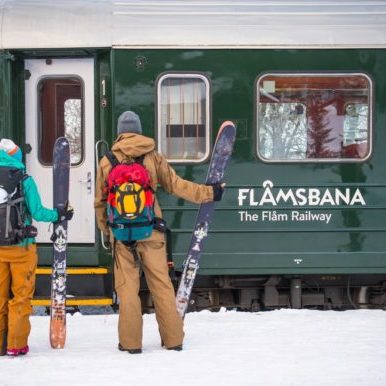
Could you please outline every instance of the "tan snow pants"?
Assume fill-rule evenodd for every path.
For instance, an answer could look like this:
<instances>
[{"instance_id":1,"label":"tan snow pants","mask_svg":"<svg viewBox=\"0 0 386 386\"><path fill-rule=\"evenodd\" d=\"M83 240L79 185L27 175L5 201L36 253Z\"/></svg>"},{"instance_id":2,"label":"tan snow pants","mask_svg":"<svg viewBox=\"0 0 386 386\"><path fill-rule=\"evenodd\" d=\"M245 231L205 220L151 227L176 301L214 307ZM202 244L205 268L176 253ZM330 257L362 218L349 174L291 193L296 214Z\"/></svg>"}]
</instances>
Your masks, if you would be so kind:
<instances>
[{"instance_id":1,"label":"tan snow pants","mask_svg":"<svg viewBox=\"0 0 386 386\"><path fill-rule=\"evenodd\" d=\"M6 341L9 349L21 348L27 345L31 327L29 321L29 317L32 312L31 302L35 287L35 277L37 262L37 254L36 245L32 244L27 247L12 246L6 247L0 247L0 351L4 346Z\"/></svg>"},{"instance_id":2,"label":"tan snow pants","mask_svg":"<svg viewBox=\"0 0 386 386\"><path fill-rule=\"evenodd\" d=\"M164 234L154 230L150 239L137 242L137 250L140 256L141 265L155 306L156 317L162 341L167 348L181 345L184 337L183 328L183 322L176 309L174 289L170 278L167 262ZM119 321L118 325L119 343L126 349L137 349L142 348L142 329L143 325L141 303L139 295L140 283L139 270L135 263L134 257L127 247L118 241L115 245L115 261L114 265L115 287L120 302L119 309Z\"/></svg>"}]
</instances>

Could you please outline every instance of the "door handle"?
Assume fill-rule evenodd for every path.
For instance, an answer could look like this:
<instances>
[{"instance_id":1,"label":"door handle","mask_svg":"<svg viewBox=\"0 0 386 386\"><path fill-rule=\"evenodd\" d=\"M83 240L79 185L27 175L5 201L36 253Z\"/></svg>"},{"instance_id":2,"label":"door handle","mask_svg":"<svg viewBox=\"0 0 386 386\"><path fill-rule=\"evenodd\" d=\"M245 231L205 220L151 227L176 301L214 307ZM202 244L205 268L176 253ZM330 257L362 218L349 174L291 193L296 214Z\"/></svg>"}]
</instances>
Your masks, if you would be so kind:
<instances>
[{"instance_id":1,"label":"door handle","mask_svg":"<svg viewBox=\"0 0 386 386\"><path fill-rule=\"evenodd\" d=\"M87 178L83 179L78 179L78 182L82 184L86 184L87 188L87 192L90 196L92 192L92 184L91 171L87 172Z\"/></svg>"}]
</instances>

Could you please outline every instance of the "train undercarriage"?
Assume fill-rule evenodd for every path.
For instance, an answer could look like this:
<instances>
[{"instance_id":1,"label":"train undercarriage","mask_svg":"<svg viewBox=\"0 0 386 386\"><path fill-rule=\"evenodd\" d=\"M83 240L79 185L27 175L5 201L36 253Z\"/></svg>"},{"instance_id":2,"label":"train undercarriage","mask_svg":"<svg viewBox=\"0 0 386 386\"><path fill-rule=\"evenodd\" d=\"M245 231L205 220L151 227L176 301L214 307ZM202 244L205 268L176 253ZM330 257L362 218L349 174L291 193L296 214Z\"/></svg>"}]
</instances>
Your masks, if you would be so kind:
<instances>
[{"instance_id":1,"label":"train undercarriage","mask_svg":"<svg viewBox=\"0 0 386 386\"><path fill-rule=\"evenodd\" d=\"M251 276L224 276L212 277L199 276L192 294L189 311L211 310L216 311L222 307L244 311L259 311L286 308L299 309L303 308L324 310L369 309L386 309L386 275L332 275L309 275L295 276L291 275ZM142 287L141 296L144 312L153 312L153 303L149 291Z\"/></svg>"},{"instance_id":2,"label":"train undercarriage","mask_svg":"<svg viewBox=\"0 0 386 386\"><path fill-rule=\"evenodd\" d=\"M349 274L299 275L233 275L209 276L197 275L188 311L212 310L217 311L222 307L244 311L260 311L284 308L299 309L303 308L325 310L372 309L386 309L386 274ZM83 306L105 307L119 308L113 289L112 277L107 269L79 269L80 273L75 269L69 270L68 281L67 309L76 308ZM49 287L50 269L39 268L33 306L48 306L50 301ZM154 312L154 305L144 277L142 275L140 294L144 314ZM179 278L173 280L176 289Z\"/></svg>"}]
</instances>

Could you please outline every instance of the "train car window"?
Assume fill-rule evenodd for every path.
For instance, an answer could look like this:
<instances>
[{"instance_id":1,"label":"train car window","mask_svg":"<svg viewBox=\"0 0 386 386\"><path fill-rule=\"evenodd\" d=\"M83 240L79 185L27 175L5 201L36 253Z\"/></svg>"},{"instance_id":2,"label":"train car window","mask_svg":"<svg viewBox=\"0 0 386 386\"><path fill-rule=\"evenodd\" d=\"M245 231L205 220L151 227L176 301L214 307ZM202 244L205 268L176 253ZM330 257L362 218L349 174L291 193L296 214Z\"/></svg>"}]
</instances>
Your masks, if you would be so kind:
<instances>
[{"instance_id":1,"label":"train car window","mask_svg":"<svg viewBox=\"0 0 386 386\"><path fill-rule=\"evenodd\" d=\"M55 141L59 137L64 136L69 140L71 152L71 164L76 165L82 162L83 156L83 85L82 80L74 77L68 78L63 77L57 78L43 78L38 84L38 95L39 107L38 105L39 128L38 132L39 138L39 161L43 164L48 166L52 164L52 151Z\"/></svg>"},{"instance_id":2,"label":"train car window","mask_svg":"<svg viewBox=\"0 0 386 386\"><path fill-rule=\"evenodd\" d=\"M346 161L359 162L369 158L371 151L371 116L372 86L370 78L364 74L266 74L257 80L257 153L260 158L268 162L289 161L294 162L337 161Z\"/></svg>"},{"instance_id":3,"label":"train car window","mask_svg":"<svg viewBox=\"0 0 386 386\"><path fill-rule=\"evenodd\" d=\"M174 73L164 75L159 78L157 87L158 97L158 149L170 162L201 162L207 158L209 154L209 83L207 78L200 74L188 74Z\"/></svg>"}]
</instances>

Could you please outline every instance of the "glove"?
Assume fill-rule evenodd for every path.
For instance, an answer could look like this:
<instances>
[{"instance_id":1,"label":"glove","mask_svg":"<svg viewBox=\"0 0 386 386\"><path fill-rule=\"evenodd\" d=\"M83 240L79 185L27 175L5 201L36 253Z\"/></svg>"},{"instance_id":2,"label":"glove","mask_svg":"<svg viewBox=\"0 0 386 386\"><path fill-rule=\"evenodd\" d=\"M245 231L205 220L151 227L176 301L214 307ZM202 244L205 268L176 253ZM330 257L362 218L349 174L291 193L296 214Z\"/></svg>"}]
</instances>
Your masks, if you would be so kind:
<instances>
[{"instance_id":1,"label":"glove","mask_svg":"<svg viewBox=\"0 0 386 386\"><path fill-rule=\"evenodd\" d=\"M64 207L56 207L56 209L58 213L58 220L56 221L61 222L67 220L67 221L72 219L74 212L73 208L69 205L67 205L63 208Z\"/></svg>"},{"instance_id":2,"label":"glove","mask_svg":"<svg viewBox=\"0 0 386 386\"><path fill-rule=\"evenodd\" d=\"M225 183L217 183L215 184L209 184L212 186L213 190L213 201L221 201L223 193L224 193Z\"/></svg>"}]
</instances>

